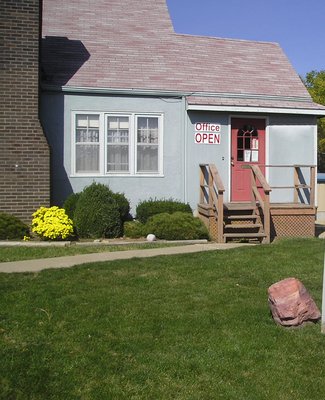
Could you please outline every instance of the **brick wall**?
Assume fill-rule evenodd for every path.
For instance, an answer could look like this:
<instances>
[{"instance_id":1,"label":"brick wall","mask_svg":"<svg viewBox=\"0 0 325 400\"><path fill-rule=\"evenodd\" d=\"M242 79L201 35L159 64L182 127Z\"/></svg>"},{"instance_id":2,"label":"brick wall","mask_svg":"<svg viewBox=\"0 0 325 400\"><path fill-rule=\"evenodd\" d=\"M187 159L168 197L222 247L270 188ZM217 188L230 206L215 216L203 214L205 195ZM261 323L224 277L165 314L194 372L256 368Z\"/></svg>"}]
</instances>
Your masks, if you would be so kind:
<instances>
[{"instance_id":1,"label":"brick wall","mask_svg":"<svg viewBox=\"0 0 325 400\"><path fill-rule=\"evenodd\" d=\"M39 48L40 4L39 0L1 0L0 29L0 57L0 82L1 86L0 95L0 212L6 212L16 215L26 222L31 222L31 213L41 205L49 205L50 192L49 165L49 148L38 118L38 101L39 84L38 80L39 66Z\"/></svg>"}]
</instances>

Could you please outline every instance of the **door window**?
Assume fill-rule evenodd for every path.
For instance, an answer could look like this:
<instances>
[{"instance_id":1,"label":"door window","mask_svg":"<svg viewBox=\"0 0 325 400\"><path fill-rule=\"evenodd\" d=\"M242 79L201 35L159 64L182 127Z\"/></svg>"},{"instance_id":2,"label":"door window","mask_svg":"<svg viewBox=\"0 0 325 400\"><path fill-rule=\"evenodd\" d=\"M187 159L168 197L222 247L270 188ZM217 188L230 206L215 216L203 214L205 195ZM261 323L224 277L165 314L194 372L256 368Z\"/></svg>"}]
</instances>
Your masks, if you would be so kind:
<instances>
[{"instance_id":1,"label":"door window","mask_svg":"<svg viewBox=\"0 0 325 400\"><path fill-rule=\"evenodd\" d=\"M244 162L258 162L258 130L252 125L245 125L239 129L237 133L237 161Z\"/></svg>"}]
</instances>

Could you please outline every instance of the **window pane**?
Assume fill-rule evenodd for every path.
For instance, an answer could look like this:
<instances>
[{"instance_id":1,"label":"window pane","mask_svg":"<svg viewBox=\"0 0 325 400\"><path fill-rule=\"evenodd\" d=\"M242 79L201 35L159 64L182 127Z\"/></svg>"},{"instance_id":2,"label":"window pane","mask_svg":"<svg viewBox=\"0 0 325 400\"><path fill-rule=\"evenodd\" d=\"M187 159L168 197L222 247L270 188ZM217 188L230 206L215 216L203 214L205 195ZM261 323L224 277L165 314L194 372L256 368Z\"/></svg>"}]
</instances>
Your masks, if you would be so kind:
<instances>
[{"instance_id":1,"label":"window pane","mask_svg":"<svg viewBox=\"0 0 325 400\"><path fill-rule=\"evenodd\" d=\"M242 161L244 160L243 153L244 155L244 151L242 150L238 150L237 153L237 161Z\"/></svg>"},{"instance_id":2,"label":"window pane","mask_svg":"<svg viewBox=\"0 0 325 400\"><path fill-rule=\"evenodd\" d=\"M76 126L79 127L92 127L99 128L99 116L95 114L80 114L76 115Z\"/></svg>"},{"instance_id":3,"label":"window pane","mask_svg":"<svg viewBox=\"0 0 325 400\"><path fill-rule=\"evenodd\" d=\"M137 152L137 171L140 172L158 172L158 146L151 146L147 145L143 146L144 145L138 145Z\"/></svg>"},{"instance_id":4,"label":"window pane","mask_svg":"<svg viewBox=\"0 0 325 400\"><path fill-rule=\"evenodd\" d=\"M92 128L99 128L99 120L98 116L94 115L90 115L89 118L89 127Z\"/></svg>"},{"instance_id":5,"label":"window pane","mask_svg":"<svg viewBox=\"0 0 325 400\"><path fill-rule=\"evenodd\" d=\"M80 129L78 128L76 132L76 141L77 143L84 142L99 142L99 130L94 129L90 130L84 129Z\"/></svg>"},{"instance_id":6,"label":"window pane","mask_svg":"<svg viewBox=\"0 0 325 400\"><path fill-rule=\"evenodd\" d=\"M147 118L143 117L138 117L137 122L138 129L139 129L143 130L147 128Z\"/></svg>"},{"instance_id":7,"label":"window pane","mask_svg":"<svg viewBox=\"0 0 325 400\"><path fill-rule=\"evenodd\" d=\"M107 119L107 172L122 172L129 171L129 116L108 116Z\"/></svg>"},{"instance_id":8,"label":"window pane","mask_svg":"<svg viewBox=\"0 0 325 400\"><path fill-rule=\"evenodd\" d=\"M108 129L117 129L118 127L118 121L116 117L108 117Z\"/></svg>"},{"instance_id":9,"label":"window pane","mask_svg":"<svg viewBox=\"0 0 325 400\"><path fill-rule=\"evenodd\" d=\"M76 117L75 142L76 140L75 155L75 169L76 173L99 173L99 115L93 114L78 114Z\"/></svg>"},{"instance_id":10,"label":"window pane","mask_svg":"<svg viewBox=\"0 0 325 400\"><path fill-rule=\"evenodd\" d=\"M76 147L76 172L78 173L82 172L86 173L87 172L99 172L99 145L77 144Z\"/></svg>"},{"instance_id":11,"label":"window pane","mask_svg":"<svg viewBox=\"0 0 325 400\"><path fill-rule=\"evenodd\" d=\"M76 115L76 143L83 142L99 142L99 115Z\"/></svg>"},{"instance_id":12,"label":"window pane","mask_svg":"<svg viewBox=\"0 0 325 400\"><path fill-rule=\"evenodd\" d=\"M129 167L129 155L128 146L123 146L120 145L116 146L107 146L107 171L128 171Z\"/></svg>"},{"instance_id":13,"label":"window pane","mask_svg":"<svg viewBox=\"0 0 325 400\"><path fill-rule=\"evenodd\" d=\"M127 129L128 131L129 127L129 118L127 117L121 117L119 118L120 122L120 129Z\"/></svg>"},{"instance_id":14,"label":"window pane","mask_svg":"<svg viewBox=\"0 0 325 400\"><path fill-rule=\"evenodd\" d=\"M158 144L158 118L156 117L138 117L137 124L137 142L140 143L151 143Z\"/></svg>"},{"instance_id":15,"label":"window pane","mask_svg":"<svg viewBox=\"0 0 325 400\"><path fill-rule=\"evenodd\" d=\"M245 147L244 148L246 149L250 149L250 137L245 137Z\"/></svg>"},{"instance_id":16,"label":"window pane","mask_svg":"<svg viewBox=\"0 0 325 400\"><path fill-rule=\"evenodd\" d=\"M148 124L148 128L152 130L158 130L158 118L156 117L152 118L147 118Z\"/></svg>"},{"instance_id":17,"label":"window pane","mask_svg":"<svg viewBox=\"0 0 325 400\"><path fill-rule=\"evenodd\" d=\"M138 117L137 120L137 172L158 172L159 136L159 117Z\"/></svg>"},{"instance_id":18,"label":"window pane","mask_svg":"<svg viewBox=\"0 0 325 400\"><path fill-rule=\"evenodd\" d=\"M77 127L86 127L86 129L88 125L87 116L87 115L77 115L76 118L76 123Z\"/></svg>"}]
</instances>

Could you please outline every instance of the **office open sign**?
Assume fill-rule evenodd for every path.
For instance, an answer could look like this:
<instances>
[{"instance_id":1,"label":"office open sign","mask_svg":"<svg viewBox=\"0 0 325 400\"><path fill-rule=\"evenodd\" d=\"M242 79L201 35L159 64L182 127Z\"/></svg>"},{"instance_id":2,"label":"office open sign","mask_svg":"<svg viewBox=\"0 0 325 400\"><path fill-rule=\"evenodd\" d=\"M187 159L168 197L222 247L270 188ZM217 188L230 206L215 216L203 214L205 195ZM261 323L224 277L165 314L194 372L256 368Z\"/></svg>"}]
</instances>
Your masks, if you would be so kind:
<instances>
[{"instance_id":1,"label":"office open sign","mask_svg":"<svg viewBox=\"0 0 325 400\"><path fill-rule=\"evenodd\" d=\"M195 131L194 140L196 144L220 144L220 137L221 125L212 123L199 122L195 124Z\"/></svg>"}]
</instances>

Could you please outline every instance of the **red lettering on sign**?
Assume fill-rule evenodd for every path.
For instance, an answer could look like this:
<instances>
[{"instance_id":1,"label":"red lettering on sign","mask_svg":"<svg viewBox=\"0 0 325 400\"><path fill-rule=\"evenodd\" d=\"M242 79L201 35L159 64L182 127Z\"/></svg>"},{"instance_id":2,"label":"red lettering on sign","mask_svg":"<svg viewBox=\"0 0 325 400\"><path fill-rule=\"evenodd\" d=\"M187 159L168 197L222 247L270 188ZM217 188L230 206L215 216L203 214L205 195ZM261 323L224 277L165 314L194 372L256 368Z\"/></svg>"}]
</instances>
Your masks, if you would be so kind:
<instances>
[{"instance_id":1,"label":"red lettering on sign","mask_svg":"<svg viewBox=\"0 0 325 400\"><path fill-rule=\"evenodd\" d=\"M204 133L196 132L195 135L194 140L195 138L195 143L200 144L220 144L220 134L218 133L210 133L202 132Z\"/></svg>"},{"instance_id":2,"label":"red lettering on sign","mask_svg":"<svg viewBox=\"0 0 325 400\"><path fill-rule=\"evenodd\" d=\"M195 124L195 131L208 132L220 132L221 128L221 125L217 124L209 123L199 123L199 122Z\"/></svg>"},{"instance_id":3,"label":"red lettering on sign","mask_svg":"<svg viewBox=\"0 0 325 400\"><path fill-rule=\"evenodd\" d=\"M214 143L216 144L220 144L220 134L214 134Z\"/></svg>"}]
</instances>

